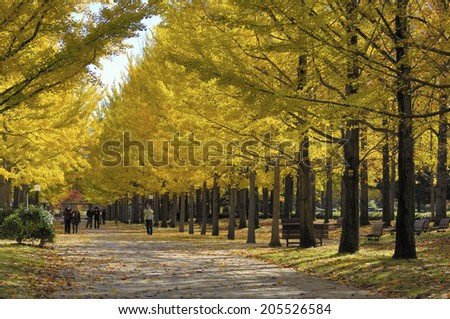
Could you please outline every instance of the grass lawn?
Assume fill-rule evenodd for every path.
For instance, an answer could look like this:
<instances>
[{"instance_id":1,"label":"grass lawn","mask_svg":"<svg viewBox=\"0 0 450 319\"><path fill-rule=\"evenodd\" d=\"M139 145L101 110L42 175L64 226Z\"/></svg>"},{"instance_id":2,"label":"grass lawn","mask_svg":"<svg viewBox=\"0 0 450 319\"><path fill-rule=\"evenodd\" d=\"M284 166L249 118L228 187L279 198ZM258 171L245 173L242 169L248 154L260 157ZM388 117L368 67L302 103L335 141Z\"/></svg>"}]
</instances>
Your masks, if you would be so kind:
<instances>
[{"instance_id":1,"label":"grass lawn","mask_svg":"<svg viewBox=\"0 0 450 319\"><path fill-rule=\"evenodd\" d=\"M45 298L46 294L53 284L53 267L47 263L52 255L50 250L24 245L20 245L5 241L0 241L0 298Z\"/></svg>"}]
</instances>

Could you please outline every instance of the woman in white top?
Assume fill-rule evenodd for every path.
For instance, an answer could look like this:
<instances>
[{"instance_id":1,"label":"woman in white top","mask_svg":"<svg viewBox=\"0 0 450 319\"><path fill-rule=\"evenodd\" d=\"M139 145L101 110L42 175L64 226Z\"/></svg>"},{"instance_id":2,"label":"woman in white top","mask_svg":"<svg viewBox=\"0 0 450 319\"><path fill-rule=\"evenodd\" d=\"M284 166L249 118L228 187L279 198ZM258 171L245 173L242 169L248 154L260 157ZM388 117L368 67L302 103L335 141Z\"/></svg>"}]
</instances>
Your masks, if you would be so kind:
<instances>
[{"instance_id":1,"label":"woman in white top","mask_svg":"<svg viewBox=\"0 0 450 319\"><path fill-rule=\"evenodd\" d=\"M152 235L153 222L154 216L154 212L149 204L146 208L144 211L144 216L147 232L147 234Z\"/></svg>"}]
</instances>

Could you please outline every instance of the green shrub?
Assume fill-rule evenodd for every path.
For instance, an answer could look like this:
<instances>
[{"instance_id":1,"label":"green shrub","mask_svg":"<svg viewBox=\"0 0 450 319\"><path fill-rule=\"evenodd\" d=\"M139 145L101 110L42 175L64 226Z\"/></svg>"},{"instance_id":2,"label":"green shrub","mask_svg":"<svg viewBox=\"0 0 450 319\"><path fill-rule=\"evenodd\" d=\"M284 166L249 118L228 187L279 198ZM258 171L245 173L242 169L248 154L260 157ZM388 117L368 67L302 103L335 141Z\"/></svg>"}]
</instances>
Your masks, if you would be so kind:
<instances>
[{"instance_id":1,"label":"green shrub","mask_svg":"<svg viewBox=\"0 0 450 319\"><path fill-rule=\"evenodd\" d=\"M0 209L0 224L1 226L6 218L14 213L14 210L10 209L6 210Z\"/></svg>"},{"instance_id":2,"label":"green shrub","mask_svg":"<svg viewBox=\"0 0 450 319\"><path fill-rule=\"evenodd\" d=\"M426 218L430 219L431 217L431 213L417 213L416 211L415 215L415 219L426 219Z\"/></svg>"},{"instance_id":3,"label":"green shrub","mask_svg":"<svg viewBox=\"0 0 450 319\"><path fill-rule=\"evenodd\" d=\"M0 234L1 238L6 239L11 239L15 240L19 243L21 243L23 238L22 236L23 234L23 227L22 222L19 217L17 213L12 213L4 219L2 224L0 228Z\"/></svg>"},{"instance_id":4,"label":"green shrub","mask_svg":"<svg viewBox=\"0 0 450 319\"><path fill-rule=\"evenodd\" d=\"M369 215L369 220L382 220L383 218L382 212L370 212Z\"/></svg>"},{"instance_id":5,"label":"green shrub","mask_svg":"<svg viewBox=\"0 0 450 319\"><path fill-rule=\"evenodd\" d=\"M16 210L11 214L5 218L3 222L0 226L0 237L7 239L13 239L20 243L24 240L31 240L34 245L34 240L40 240L39 246L43 246L48 242L53 242L55 234L52 215L48 212L40 208L31 206L29 210L22 208Z\"/></svg>"}]
</instances>

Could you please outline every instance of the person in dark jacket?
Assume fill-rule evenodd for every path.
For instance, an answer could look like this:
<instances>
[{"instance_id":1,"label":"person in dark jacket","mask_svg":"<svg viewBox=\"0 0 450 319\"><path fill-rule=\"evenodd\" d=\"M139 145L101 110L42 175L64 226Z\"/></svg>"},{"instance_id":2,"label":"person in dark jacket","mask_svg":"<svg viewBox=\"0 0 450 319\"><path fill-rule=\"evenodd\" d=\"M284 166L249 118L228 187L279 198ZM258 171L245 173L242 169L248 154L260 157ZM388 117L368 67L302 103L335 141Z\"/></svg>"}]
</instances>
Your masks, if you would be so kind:
<instances>
[{"instance_id":1,"label":"person in dark jacket","mask_svg":"<svg viewBox=\"0 0 450 319\"><path fill-rule=\"evenodd\" d=\"M66 234L70 234L71 228L72 215L72 211L70 207L70 205L67 205L64 212L64 233Z\"/></svg>"},{"instance_id":2,"label":"person in dark jacket","mask_svg":"<svg viewBox=\"0 0 450 319\"><path fill-rule=\"evenodd\" d=\"M98 207L95 207L94 210L94 228L96 228L96 229L100 227L100 211Z\"/></svg>"},{"instance_id":3,"label":"person in dark jacket","mask_svg":"<svg viewBox=\"0 0 450 319\"><path fill-rule=\"evenodd\" d=\"M86 214L87 216L86 228L92 228L92 222L94 214L93 210L89 207Z\"/></svg>"},{"instance_id":4,"label":"person in dark jacket","mask_svg":"<svg viewBox=\"0 0 450 319\"><path fill-rule=\"evenodd\" d=\"M106 211L104 208L101 213L102 220L103 226L106 222Z\"/></svg>"},{"instance_id":5,"label":"person in dark jacket","mask_svg":"<svg viewBox=\"0 0 450 319\"><path fill-rule=\"evenodd\" d=\"M81 216L79 210L75 208L73 211L72 216L72 232L73 234L78 233L78 226L81 221Z\"/></svg>"}]
</instances>

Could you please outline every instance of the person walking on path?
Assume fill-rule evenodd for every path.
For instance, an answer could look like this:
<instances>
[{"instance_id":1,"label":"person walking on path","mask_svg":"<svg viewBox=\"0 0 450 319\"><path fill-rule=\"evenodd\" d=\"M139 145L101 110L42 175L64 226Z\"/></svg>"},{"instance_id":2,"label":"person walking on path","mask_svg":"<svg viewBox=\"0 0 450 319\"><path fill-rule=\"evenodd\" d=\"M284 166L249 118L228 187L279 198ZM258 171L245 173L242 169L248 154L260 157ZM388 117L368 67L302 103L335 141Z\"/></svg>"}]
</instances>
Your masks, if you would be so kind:
<instances>
[{"instance_id":1,"label":"person walking on path","mask_svg":"<svg viewBox=\"0 0 450 319\"><path fill-rule=\"evenodd\" d=\"M153 226L154 212L149 204L146 208L144 211L144 216L146 227L147 233L148 235L152 235Z\"/></svg>"},{"instance_id":2,"label":"person walking on path","mask_svg":"<svg viewBox=\"0 0 450 319\"><path fill-rule=\"evenodd\" d=\"M64 212L64 233L66 234L70 234L71 229L72 211L70 207L70 205L67 205Z\"/></svg>"},{"instance_id":3,"label":"person walking on path","mask_svg":"<svg viewBox=\"0 0 450 319\"><path fill-rule=\"evenodd\" d=\"M78 226L81 221L81 217L80 213L78 209L74 209L72 216L72 232L73 234L78 233Z\"/></svg>"},{"instance_id":4,"label":"person walking on path","mask_svg":"<svg viewBox=\"0 0 450 319\"><path fill-rule=\"evenodd\" d=\"M100 225L100 211L98 207L95 207L94 210L94 227L95 229L99 229Z\"/></svg>"},{"instance_id":5,"label":"person walking on path","mask_svg":"<svg viewBox=\"0 0 450 319\"><path fill-rule=\"evenodd\" d=\"M104 208L101 213L102 220L102 224L105 225L106 219L106 211Z\"/></svg>"},{"instance_id":6,"label":"person walking on path","mask_svg":"<svg viewBox=\"0 0 450 319\"><path fill-rule=\"evenodd\" d=\"M87 216L86 229L89 227L90 228L92 228L92 222L94 213L93 212L91 208L92 207L89 207L86 214Z\"/></svg>"}]
</instances>

